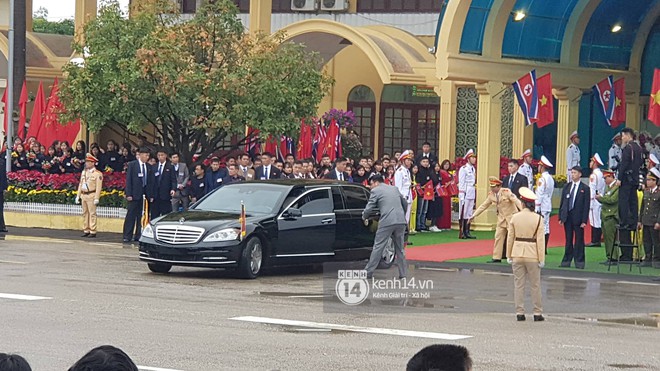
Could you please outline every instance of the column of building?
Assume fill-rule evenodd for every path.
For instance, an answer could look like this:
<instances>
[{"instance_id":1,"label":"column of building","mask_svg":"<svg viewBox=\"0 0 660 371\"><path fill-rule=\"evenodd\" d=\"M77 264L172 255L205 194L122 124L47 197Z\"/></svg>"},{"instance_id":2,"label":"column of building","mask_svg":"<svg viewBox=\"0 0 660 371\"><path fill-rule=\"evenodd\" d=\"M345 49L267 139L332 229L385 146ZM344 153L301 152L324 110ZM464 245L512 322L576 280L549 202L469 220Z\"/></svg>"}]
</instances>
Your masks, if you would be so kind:
<instances>
[{"instance_id":1,"label":"column of building","mask_svg":"<svg viewBox=\"0 0 660 371\"><path fill-rule=\"evenodd\" d=\"M434 88L436 93L440 98L440 116L438 132L439 143L438 154L440 161L448 159L452 162L456 158L455 149L456 127L457 90L456 82L444 80L438 86Z\"/></svg>"},{"instance_id":2,"label":"column of building","mask_svg":"<svg viewBox=\"0 0 660 371\"><path fill-rule=\"evenodd\" d=\"M533 143L533 136L534 130L533 126L526 125L523 113L517 99L514 99L513 126L513 142L512 157L518 159L522 157L523 152L527 149L532 149Z\"/></svg>"},{"instance_id":3,"label":"column of building","mask_svg":"<svg viewBox=\"0 0 660 371\"><path fill-rule=\"evenodd\" d=\"M558 102L557 129L557 144L556 149L557 157L554 161L555 169L555 174L559 175L567 173L568 168L567 166L566 151L570 143L569 137L572 132L578 129L578 124L579 102L582 95L582 90L575 88L553 89L553 93ZM548 160L553 161L553 159Z\"/></svg>"}]
</instances>

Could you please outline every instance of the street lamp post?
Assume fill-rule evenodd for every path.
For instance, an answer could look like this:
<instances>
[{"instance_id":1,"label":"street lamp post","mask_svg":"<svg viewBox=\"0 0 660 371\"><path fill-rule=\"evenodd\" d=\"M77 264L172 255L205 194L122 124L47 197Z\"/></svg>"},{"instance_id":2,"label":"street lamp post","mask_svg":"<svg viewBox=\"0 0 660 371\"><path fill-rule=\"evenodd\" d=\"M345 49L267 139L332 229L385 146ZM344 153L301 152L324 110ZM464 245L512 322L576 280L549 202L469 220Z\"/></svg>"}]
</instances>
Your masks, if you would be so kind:
<instances>
[{"instance_id":1,"label":"street lamp post","mask_svg":"<svg viewBox=\"0 0 660 371\"><path fill-rule=\"evenodd\" d=\"M9 20L8 41L9 45L8 56L8 64L7 93L7 98L5 106L5 115L7 123L6 141L6 151L5 155L6 159L6 166L7 172L11 172L11 156L10 147L13 140L13 89L14 71L13 73L14 65L14 25L15 19L14 15L15 5L15 0L9 0Z\"/></svg>"}]
</instances>

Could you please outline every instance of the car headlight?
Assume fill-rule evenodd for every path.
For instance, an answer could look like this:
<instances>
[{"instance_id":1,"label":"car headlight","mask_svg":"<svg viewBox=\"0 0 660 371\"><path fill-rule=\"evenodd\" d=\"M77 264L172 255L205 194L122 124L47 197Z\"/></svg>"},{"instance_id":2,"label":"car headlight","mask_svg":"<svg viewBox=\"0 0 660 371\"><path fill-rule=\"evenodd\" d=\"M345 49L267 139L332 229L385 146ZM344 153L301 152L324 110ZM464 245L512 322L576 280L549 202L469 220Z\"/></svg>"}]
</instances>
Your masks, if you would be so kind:
<instances>
[{"instance_id":1,"label":"car headlight","mask_svg":"<svg viewBox=\"0 0 660 371\"><path fill-rule=\"evenodd\" d=\"M212 242L229 241L238 239L239 234L239 230L233 228L229 228L214 232L207 236L204 240L204 242Z\"/></svg>"},{"instance_id":2,"label":"car headlight","mask_svg":"<svg viewBox=\"0 0 660 371\"><path fill-rule=\"evenodd\" d=\"M154 231L151 225L149 224L144 228L142 232L142 236L148 238L154 238Z\"/></svg>"}]
</instances>

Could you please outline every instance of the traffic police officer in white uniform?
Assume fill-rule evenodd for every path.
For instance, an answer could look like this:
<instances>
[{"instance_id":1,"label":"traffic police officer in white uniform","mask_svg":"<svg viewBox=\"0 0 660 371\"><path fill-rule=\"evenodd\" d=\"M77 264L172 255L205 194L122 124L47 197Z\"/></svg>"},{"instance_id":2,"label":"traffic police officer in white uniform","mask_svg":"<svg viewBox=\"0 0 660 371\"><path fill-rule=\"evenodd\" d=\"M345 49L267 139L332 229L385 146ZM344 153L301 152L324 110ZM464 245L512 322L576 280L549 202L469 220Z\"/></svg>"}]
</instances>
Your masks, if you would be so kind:
<instances>
[{"instance_id":1,"label":"traffic police officer in white uniform","mask_svg":"<svg viewBox=\"0 0 660 371\"><path fill-rule=\"evenodd\" d=\"M534 183L534 179L533 170L531 165L532 161L532 153L530 149L527 149L522 156L523 163L519 167L518 173L526 177L528 181L527 184L531 187Z\"/></svg>"},{"instance_id":2,"label":"traffic police officer in white uniform","mask_svg":"<svg viewBox=\"0 0 660 371\"><path fill-rule=\"evenodd\" d=\"M409 224L411 213L411 206L413 201L411 176L410 169L412 165L412 154L407 150L400 155L399 159L400 165L397 169L394 176L394 184L401 194L406 200L408 204L406 212L406 220Z\"/></svg>"},{"instance_id":3,"label":"traffic police officer in white uniform","mask_svg":"<svg viewBox=\"0 0 660 371\"><path fill-rule=\"evenodd\" d=\"M459 200L459 238L464 239L472 239L477 238L470 234L470 226L469 219L472 217L476 199L476 191L475 187L476 179L476 170L474 166L476 162L476 156L473 150L469 149L464 157L464 159L468 162L460 168L458 176Z\"/></svg>"},{"instance_id":4,"label":"traffic police officer in white uniform","mask_svg":"<svg viewBox=\"0 0 660 371\"><path fill-rule=\"evenodd\" d=\"M545 249L547 255L547 247L549 239L550 229L550 214L552 210L552 196L554 189L554 180L547 170L553 167L553 164L544 156L542 156L538 166L538 172L541 174L536 184L536 194L537 198L535 202L535 211L543 217L545 240Z\"/></svg>"},{"instance_id":5,"label":"traffic police officer in white uniform","mask_svg":"<svg viewBox=\"0 0 660 371\"><path fill-rule=\"evenodd\" d=\"M608 168L617 171L621 157L621 133L616 133L612 139L613 144L612 145L608 152Z\"/></svg>"},{"instance_id":6,"label":"traffic police officer in white uniform","mask_svg":"<svg viewBox=\"0 0 660 371\"><path fill-rule=\"evenodd\" d=\"M600 247L602 234L601 223L601 210L602 206L596 198L597 195L603 195L605 190L605 183L603 174L599 167L604 166L602 159L597 152L592 158L590 164L592 172L589 178L589 184L591 197L590 204L590 212L589 219L592 230L591 237L592 240L588 247Z\"/></svg>"},{"instance_id":7,"label":"traffic police officer in white uniform","mask_svg":"<svg viewBox=\"0 0 660 371\"><path fill-rule=\"evenodd\" d=\"M568 147L566 151L567 171L567 179L571 179L571 169L575 166L579 166L581 158L580 154L580 150L578 146L580 142L580 138L577 131L575 131L570 135L569 140L571 143Z\"/></svg>"}]
</instances>

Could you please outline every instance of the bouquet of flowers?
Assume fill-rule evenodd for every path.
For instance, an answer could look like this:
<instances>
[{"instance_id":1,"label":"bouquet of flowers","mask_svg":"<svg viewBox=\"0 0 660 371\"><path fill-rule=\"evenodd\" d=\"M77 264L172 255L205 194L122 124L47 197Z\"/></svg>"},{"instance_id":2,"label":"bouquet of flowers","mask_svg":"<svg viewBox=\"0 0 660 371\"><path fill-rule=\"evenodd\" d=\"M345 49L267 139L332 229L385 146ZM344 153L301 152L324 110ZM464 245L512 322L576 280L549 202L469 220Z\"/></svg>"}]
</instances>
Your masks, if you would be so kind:
<instances>
[{"instance_id":1,"label":"bouquet of flowers","mask_svg":"<svg viewBox=\"0 0 660 371\"><path fill-rule=\"evenodd\" d=\"M18 153L16 151L12 151L11 156L11 157L15 159L19 157Z\"/></svg>"},{"instance_id":2,"label":"bouquet of flowers","mask_svg":"<svg viewBox=\"0 0 660 371\"><path fill-rule=\"evenodd\" d=\"M29 161L34 161L36 158L37 157L35 153L34 152L30 152L27 157Z\"/></svg>"},{"instance_id":3,"label":"bouquet of flowers","mask_svg":"<svg viewBox=\"0 0 660 371\"><path fill-rule=\"evenodd\" d=\"M327 126L334 120L339 124L340 128L349 128L353 126L356 121L354 113L351 111L338 110L333 108L327 112L322 116L323 123Z\"/></svg>"},{"instance_id":4,"label":"bouquet of flowers","mask_svg":"<svg viewBox=\"0 0 660 371\"><path fill-rule=\"evenodd\" d=\"M112 173L115 171L108 165L107 164L103 171L106 173Z\"/></svg>"},{"instance_id":5,"label":"bouquet of flowers","mask_svg":"<svg viewBox=\"0 0 660 371\"><path fill-rule=\"evenodd\" d=\"M52 164L48 161L44 161L42 164L42 169L46 170L46 171L52 168Z\"/></svg>"},{"instance_id":6,"label":"bouquet of flowers","mask_svg":"<svg viewBox=\"0 0 660 371\"><path fill-rule=\"evenodd\" d=\"M81 164L81 160L79 158L75 157L74 157L72 161L74 165L79 166Z\"/></svg>"}]
</instances>

